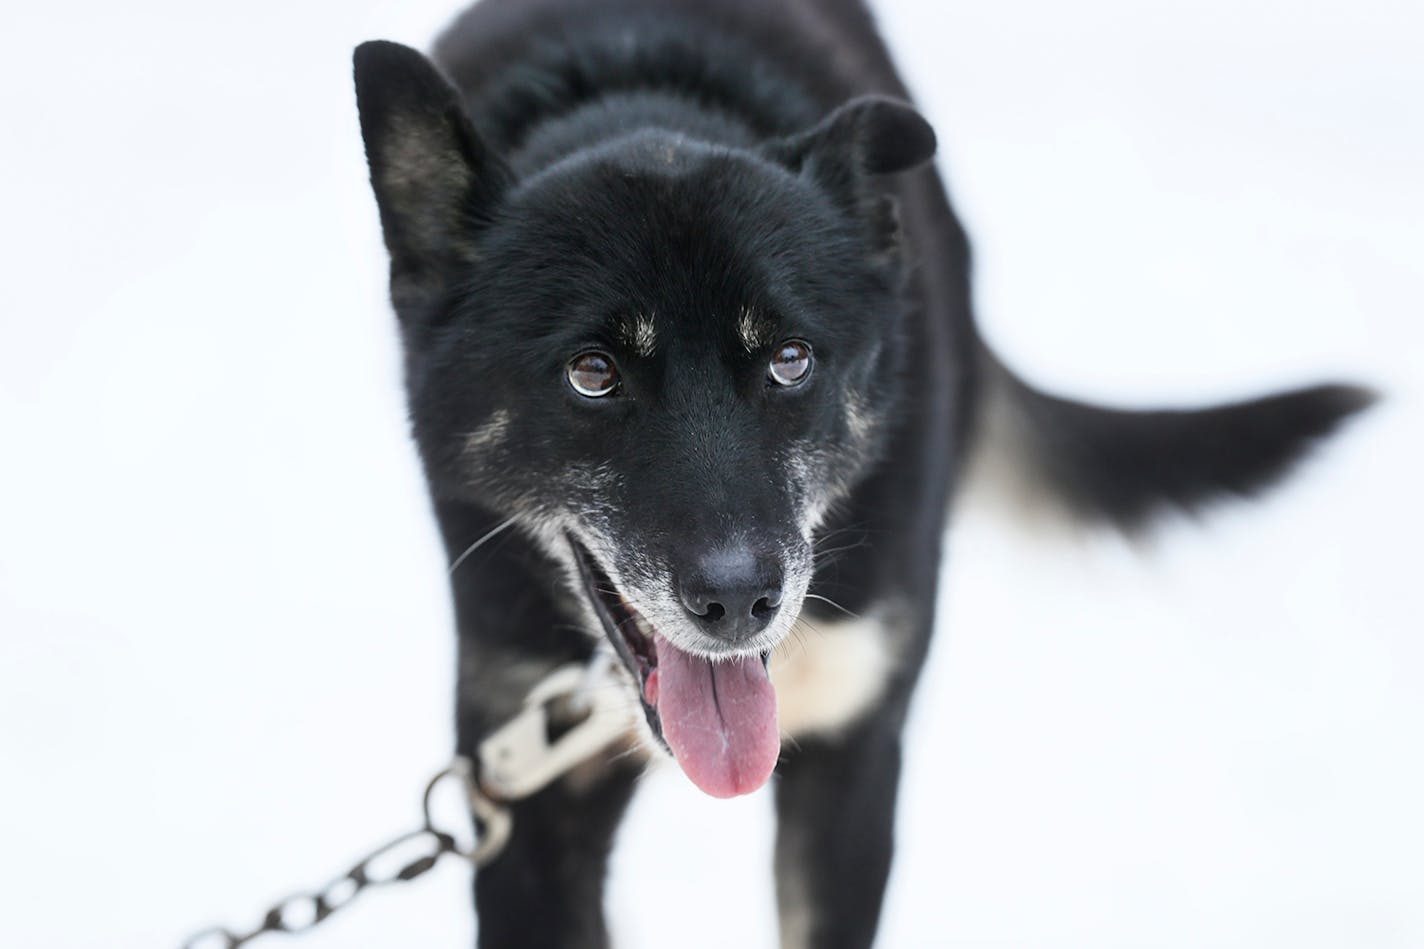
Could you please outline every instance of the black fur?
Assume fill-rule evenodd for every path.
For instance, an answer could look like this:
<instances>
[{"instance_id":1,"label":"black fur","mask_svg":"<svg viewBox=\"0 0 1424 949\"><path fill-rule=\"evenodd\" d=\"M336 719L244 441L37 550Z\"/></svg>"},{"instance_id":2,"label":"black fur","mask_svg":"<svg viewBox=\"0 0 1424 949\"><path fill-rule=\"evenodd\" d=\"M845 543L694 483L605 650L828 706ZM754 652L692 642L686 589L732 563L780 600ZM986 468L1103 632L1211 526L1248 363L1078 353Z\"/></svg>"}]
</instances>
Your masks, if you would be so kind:
<instances>
[{"instance_id":1,"label":"black fur","mask_svg":"<svg viewBox=\"0 0 1424 949\"><path fill-rule=\"evenodd\" d=\"M902 726L932 630L944 519L978 420L995 397L1014 422L1022 464L1079 512L1134 529L1163 507L1193 508L1218 494L1250 495L1283 473L1305 448L1369 400L1361 390L1327 386L1199 412L1132 412L1098 408L1043 394L1009 374L976 339L970 309L968 244L933 168L934 132L912 107L861 0L481 0L437 43L435 63L395 43L364 43L354 57L362 129L391 263L392 297L403 328L411 418L450 559L460 641L458 750L472 756L481 738L513 713L539 672L589 655L599 637L598 586L611 584L661 630L714 654L735 648L702 634L678 604L678 582L726 551L774 565L787 590L778 620L830 625L848 613L877 615L897 657L879 702L835 733L801 736L779 763L777 873L786 947L866 947L874 937L890 856ZM514 807L515 834L506 853L477 875L480 944L487 947L606 947L601 889L605 859L636 772L627 759L604 767L597 762ZM578 394L563 376L571 358L589 349L607 353L622 373L616 393L597 400ZM786 338L813 344L813 371L799 387L768 383L768 355Z\"/></svg>"},{"instance_id":2,"label":"black fur","mask_svg":"<svg viewBox=\"0 0 1424 949\"><path fill-rule=\"evenodd\" d=\"M1020 464L1034 469L1079 516L1106 520L1127 533L1143 529L1158 514L1169 509L1192 515L1216 499L1251 499L1281 479L1314 444L1334 432L1343 421L1372 404L1376 397L1367 389L1345 385L1320 385L1198 410L1125 410L1094 406L1043 393L1004 372L1004 397L1028 434Z\"/></svg>"}]
</instances>

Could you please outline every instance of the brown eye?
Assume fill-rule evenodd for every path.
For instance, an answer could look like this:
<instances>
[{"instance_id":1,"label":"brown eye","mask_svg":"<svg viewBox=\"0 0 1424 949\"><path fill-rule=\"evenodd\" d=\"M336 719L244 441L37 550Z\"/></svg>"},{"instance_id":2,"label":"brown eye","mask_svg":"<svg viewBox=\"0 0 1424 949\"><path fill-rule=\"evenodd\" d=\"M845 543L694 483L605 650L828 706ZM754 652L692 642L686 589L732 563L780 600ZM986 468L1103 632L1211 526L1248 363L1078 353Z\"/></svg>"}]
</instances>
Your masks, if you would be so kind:
<instances>
[{"instance_id":1,"label":"brown eye","mask_svg":"<svg viewBox=\"0 0 1424 949\"><path fill-rule=\"evenodd\" d=\"M778 345L773 354L769 368L769 379L780 386L794 386L803 382L809 375L811 368L811 346L802 340L787 340Z\"/></svg>"},{"instance_id":2,"label":"brown eye","mask_svg":"<svg viewBox=\"0 0 1424 949\"><path fill-rule=\"evenodd\" d=\"M617 388L619 383L619 373L611 358L604 353L593 351L577 355L567 366L567 376L572 387L581 395L592 398L607 396Z\"/></svg>"}]
</instances>

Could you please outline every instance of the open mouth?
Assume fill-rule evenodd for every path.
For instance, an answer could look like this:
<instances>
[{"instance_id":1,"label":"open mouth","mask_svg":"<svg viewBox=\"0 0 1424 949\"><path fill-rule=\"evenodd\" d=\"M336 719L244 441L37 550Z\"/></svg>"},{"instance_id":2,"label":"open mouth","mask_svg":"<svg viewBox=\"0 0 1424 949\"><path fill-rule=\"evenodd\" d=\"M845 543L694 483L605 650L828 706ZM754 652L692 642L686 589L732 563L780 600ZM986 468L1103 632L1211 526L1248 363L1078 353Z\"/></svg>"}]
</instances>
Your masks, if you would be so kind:
<instances>
[{"instance_id":1,"label":"open mouth","mask_svg":"<svg viewBox=\"0 0 1424 949\"><path fill-rule=\"evenodd\" d=\"M583 546L570 537L570 542L587 592L602 623L606 636L625 665L634 676L645 712L655 735L665 742L657 714L658 681L657 656L652 625L618 593L612 581Z\"/></svg>"},{"instance_id":2,"label":"open mouth","mask_svg":"<svg viewBox=\"0 0 1424 949\"><path fill-rule=\"evenodd\" d=\"M620 591L587 548L569 537L587 594L610 642L635 679L648 723L695 785L710 795L723 798L749 793L761 787L771 775L780 752L776 700L767 669L768 654L711 658L695 655L672 644Z\"/></svg>"}]
</instances>

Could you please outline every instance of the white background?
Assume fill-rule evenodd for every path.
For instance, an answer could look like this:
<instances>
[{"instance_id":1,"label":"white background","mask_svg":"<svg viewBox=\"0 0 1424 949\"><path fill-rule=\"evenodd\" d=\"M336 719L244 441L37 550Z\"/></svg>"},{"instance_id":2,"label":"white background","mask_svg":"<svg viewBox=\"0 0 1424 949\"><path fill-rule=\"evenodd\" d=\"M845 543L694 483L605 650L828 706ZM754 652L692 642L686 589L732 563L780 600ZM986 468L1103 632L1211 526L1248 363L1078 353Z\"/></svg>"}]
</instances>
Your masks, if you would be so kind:
<instances>
[{"instance_id":1,"label":"white background","mask_svg":"<svg viewBox=\"0 0 1424 949\"><path fill-rule=\"evenodd\" d=\"M1029 376L1067 392L1133 404L1186 404L1332 376L1371 381L1390 397L1263 506L1226 508L1204 525L1170 525L1143 551L1106 536L1069 539L1020 530L985 505L968 506L951 535L941 634L917 700L899 826L899 848L881 947L1416 947L1424 944L1424 629L1419 604L1424 131L1424 14L1409 0L1305 0L884 2L883 24L943 143L941 163L978 244L978 298L987 335ZM0 73L0 779L0 945L166 947L203 922L249 923L272 897L323 881L366 847L413 822L419 785L451 747L452 642L442 562L403 422L393 321L384 300L384 259L361 153L349 80L349 48L373 36L425 45L453 11L447 1L7 5ZM646 780L614 863L610 914L624 947L772 945L769 801L712 802L667 770ZM406 889L374 895L306 940L303 946L469 946L468 872L450 865Z\"/></svg>"}]
</instances>

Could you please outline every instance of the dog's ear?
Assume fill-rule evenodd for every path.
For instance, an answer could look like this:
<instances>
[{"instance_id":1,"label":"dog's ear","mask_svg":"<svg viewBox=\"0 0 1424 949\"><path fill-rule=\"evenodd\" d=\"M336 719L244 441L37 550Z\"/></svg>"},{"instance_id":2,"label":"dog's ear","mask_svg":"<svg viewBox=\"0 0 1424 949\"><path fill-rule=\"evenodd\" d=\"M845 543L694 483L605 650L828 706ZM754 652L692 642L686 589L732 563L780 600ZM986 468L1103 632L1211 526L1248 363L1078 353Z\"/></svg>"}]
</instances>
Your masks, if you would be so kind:
<instances>
[{"instance_id":1,"label":"dog's ear","mask_svg":"<svg viewBox=\"0 0 1424 949\"><path fill-rule=\"evenodd\" d=\"M478 136L461 104L458 94L422 53L397 43L374 41L361 44L354 52L354 75L361 129L386 244L391 258L391 294L398 312L406 321L438 301L452 272L475 259L474 238L487 222L512 180L507 166Z\"/></svg>"},{"instance_id":2,"label":"dog's ear","mask_svg":"<svg viewBox=\"0 0 1424 949\"><path fill-rule=\"evenodd\" d=\"M886 175L910 170L932 159L936 148L935 133L927 121L908 103L883 96L869 95L850 99L812 128L790 137L766 145L769 156L795 171L807 170L816 175Z\"/></svg>"},{"instance_id":3,"label":"dog's ear","mask_svg":"<svg viewBox=\"0 0 1424 949\"><path fill-rule=\"evenodd\" d=\"M871 94L847 101L811 129L764 145L764 154L793 171L813 178L845 208L866 221L875 250L888 255L898 250L899 222L895 201L874 179L914 169L934 158L937 137L928 122L908 102Z\"/></svg>"}]
</instances>

